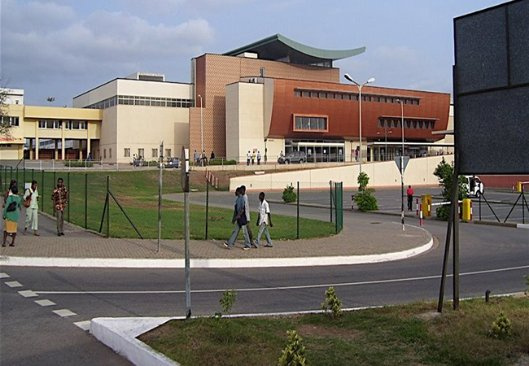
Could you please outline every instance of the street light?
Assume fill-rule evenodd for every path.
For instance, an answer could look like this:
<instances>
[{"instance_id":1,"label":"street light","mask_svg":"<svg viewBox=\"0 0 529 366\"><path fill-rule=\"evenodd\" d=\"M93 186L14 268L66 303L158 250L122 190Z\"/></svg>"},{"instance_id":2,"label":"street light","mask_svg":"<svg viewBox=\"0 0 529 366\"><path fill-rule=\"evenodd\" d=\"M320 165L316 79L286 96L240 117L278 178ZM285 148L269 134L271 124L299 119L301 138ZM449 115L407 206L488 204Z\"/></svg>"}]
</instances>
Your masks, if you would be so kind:
<instances>
[{"instance_id":1,"label":"street light","mask_svg":"<svg viewBox=\"0 0 529 366\"><path fill-rule=\"evenodd\" d=\"M203 151L204 153L204 146L203 127L203 110L202 97L199 93L198 95L199 100L200 98L200 121L201 139L201 155Z\"/></svg>"},{"instance_id":2,"label":"street light","mask_svg":"<svg viewBox=\"0 0 529 366\"><path fill-rule=\"evenodd\" d=\"M402 228L403 232L405 230L404 219L404 181L403 177L404 171L404 121L403 106L403 102L401 99L397 99L397 102L400 103L401 107L401 125L402 145L401 156L400 161L401 161L400 165L401 183L401 214Z\"/></svg>"},{"instance_id":3,"label":"street light","mask_svg":"<svg viewBox=\"0 0 529 366\"><path fill-rule=\"evenodd\" d=\"M364 86L375 81L375 78L370 78L365 82L362 84L357 83L356 81L352 79L350 75L347 73L344 74L345 79L346 79L352 83L357 86L359 93L359 148L359 158L360 164L359 168L361 173L362 171L362 159L363 161L362 154L362 111L361 107L362 101L362 90L363 86Z\"/></svg>"}]
</instances>

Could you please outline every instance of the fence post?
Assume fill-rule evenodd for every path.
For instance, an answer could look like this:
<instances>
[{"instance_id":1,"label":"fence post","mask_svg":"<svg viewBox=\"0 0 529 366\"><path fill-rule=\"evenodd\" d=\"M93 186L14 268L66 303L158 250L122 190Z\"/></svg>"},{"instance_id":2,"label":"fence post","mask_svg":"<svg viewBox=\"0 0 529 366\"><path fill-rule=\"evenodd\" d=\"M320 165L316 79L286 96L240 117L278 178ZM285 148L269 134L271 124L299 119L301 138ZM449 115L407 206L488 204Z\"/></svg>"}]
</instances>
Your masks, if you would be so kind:
<instances>
[{"instance_id":1,"label":"fence post","mask_svg":"<svg viewBox=\"0 0 529 366\"><path fill-rule=\"evenodd\" d=\"M333 213L332 215L333 207L333 193L332 186L332 182L330 179L329 183L330 193L330 221L332 224L333 218Z\"/></svg>"},{"instance_id":2,"label":"fence post","mask_svg":"<svg viewBox=\"0 0 529 366\"><path fill-rule=\"evenodd\" d=\"M44 195L45 189L45 180L44 178L45 174L44 170L41 170L41 181L42 191ZM38 206L40 206L42 212L44 212L44 205L45 199L43 198L40 203L42 203Z\"/></svg>"},{"instance_id":3,"label":"fence post","mask_svg":"<svg viewBox=\"0 0 529 366\"><path fill-rule=\"evenodd\" d=\"M205 231L205 240L208 240L208 228L209 210L209 181L206 180L206 212Z\"/></svg>"},{"instance_id":4,"label":"fence post","mask_svg":"<svg viewBox=\"0 0 529 366\"><path fill-rule=\"evenodd\" d=\"M299 239L300 237L299 227L300 222L299 213L299 199L300 201L299 192L299 180L297 183L297 219L297 234L296 238Z\"/></svg>"},{"instance_id":5,"label":"fence post","mask_svg":"<svg viewBox=\"0 0 529 366\"><path fill-rule=\"evenodd\" d=\"M24 166L23 171L23 181L25 184L26 180L26 170Z\"/></svg>"},{"instance_id":6,"label":"fence post","mask_svg":"<svg viewBox=\"0 0 529 366\"><path fill-rule=\"evenodd\" d=\"M85 185L84 194L85 192L84 201L84 224L86 230L87 228L87 201L88 193L87 195L88 179L88 173L85 173Z\"/></svg>"},{"instance_id":7,"label":"fence post","mask_svg":"<svg viewBox=\"0 0 529 366\"><path fill-rule=\"evenodd\" d=\"M110 216L109 218L110 213L109 206L110 206L109 191L110 191L109 186L109 177L107 174L107 213L106 211L107 217L106 223L107 229L107 238L111 237L110 236Z\"/></svg>"},{"instance_id":8,"label":"fence post","mask_svg":"<svg viewBox=\"0 0 529 366\"><path fill-rule=\"evenodd\" d=\"M34 179L34 169L32 169L31 178L33 182Z\"/></svg>"},{"instance_id":9,"label":"fence post","mask_svg":"<svg viewBox=\"0 0 529 366\"><path fill-rule=\"evenodd\" d=\"M70 173L68 170L67 177L67 184L69 192L68 191L67 208L67 221L70 222L70 197L72 192L72 188L70 185Z\"/></svg>"}]
</instances>

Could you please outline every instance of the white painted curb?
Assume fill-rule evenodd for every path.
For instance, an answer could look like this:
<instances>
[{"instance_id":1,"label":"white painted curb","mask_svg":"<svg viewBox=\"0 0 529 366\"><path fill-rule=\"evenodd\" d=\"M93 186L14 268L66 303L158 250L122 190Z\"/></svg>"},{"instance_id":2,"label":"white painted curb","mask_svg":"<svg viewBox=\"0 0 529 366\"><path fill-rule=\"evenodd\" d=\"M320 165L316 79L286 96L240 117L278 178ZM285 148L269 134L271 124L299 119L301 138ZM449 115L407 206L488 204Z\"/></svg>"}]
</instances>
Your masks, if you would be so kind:
<instances>
[{"instance_id":1,"label":"white painted curb","mask_svg":"<svg viewBox=\"0 0 529 366\"><path fill-rule=\"evenodd\" d=\"M423 253L431 249L433 245L433 239L431 235L428 243L418 247L402 251L390 253L365 255L312 257L274 258L218 259L190 259L190 268L259 268L282 267L324 266L345 265L378 263L406 259ZM13 266L71 267L86 268L156 268L181 269L185 267L184 259L134 259L112 258L57 258L35 257L12 257L2 256L0 260L0 265Z\"/></svg>"},{"instance_id":2,"label":"white painted curb","mask_svg":"<svg viewBox=\"0 0 529 366\"><path fill-rule=\"evenodd\" d=\"M166 317L158 317L156 318L96 318L91 320L90 327L90 332L100 341L136 365L147 366L179 366L179 364L153 349L137 339L136 337L174 318Z\"/></svg>"},{"instance_id":3,"label":"white painted curb","mask_svg":"<svg viewBox=\"0 0 529 366\"><path fill-rule=\"evenodd\" d=\"M528 229L529 229L529 224L517 224L517 228Z\"/></svg>"}]
</instances>

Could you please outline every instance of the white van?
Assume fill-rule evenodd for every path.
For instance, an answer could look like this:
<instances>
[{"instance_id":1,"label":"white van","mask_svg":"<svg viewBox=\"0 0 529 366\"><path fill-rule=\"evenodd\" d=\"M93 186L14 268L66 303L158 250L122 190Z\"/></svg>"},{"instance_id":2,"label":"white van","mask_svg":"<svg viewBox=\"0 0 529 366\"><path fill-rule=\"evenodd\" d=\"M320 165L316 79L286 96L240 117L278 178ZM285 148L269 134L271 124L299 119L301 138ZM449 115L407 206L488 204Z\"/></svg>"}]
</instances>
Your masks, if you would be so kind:
<instances>
[{"instance_id":1,"label":"white van","mask_svg":"<svg viewBox=\"0 0 529 366\"><path fill-rule=\"evenodd\" d=\"M464 176L465 180L465 182L464 183L469 193L469 197L478 197L484 193L484 185L480 179L479 177L474 175L475 176Z\"/></svg>"}]
</instances>

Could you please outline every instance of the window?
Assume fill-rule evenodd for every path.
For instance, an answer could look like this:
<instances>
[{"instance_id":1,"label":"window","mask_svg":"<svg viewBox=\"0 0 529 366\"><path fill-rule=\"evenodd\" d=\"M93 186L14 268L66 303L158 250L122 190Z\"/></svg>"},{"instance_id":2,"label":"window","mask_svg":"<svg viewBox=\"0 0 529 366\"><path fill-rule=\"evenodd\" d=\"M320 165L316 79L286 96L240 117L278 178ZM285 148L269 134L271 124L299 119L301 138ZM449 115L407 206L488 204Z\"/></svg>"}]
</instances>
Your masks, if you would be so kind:
<instances>
[{"instance_id":1,"label":"window","mask_svg":"<svg viewBox=\"0 0 529 366\"><path fill-rule=\"evenodd\" d=\"M142 158L146 157L144 155L144 150L143 148L139 148L138 151L138 158Z\"/></svg>"},{"instance_id":2,"label":"window","mask_svg":"<svg viewBox=\"0 0 529 366\"><path fill-rule=\"evenodd\" d=\"M19 117L7 116L2 116L1 119L1 123L5 125L12 126L19 126Z\"/></svg>"},{"instance_id":3,"label":"window","mask_svg":"<svg viewBox=\"0 0 529 366\"><path fill-rule=\"evenodd\" d=\"M104 159L106 159L106 149L104 149L103 152L104 152L103 155Z\"/></svg>"},{"instance_id":4,"label":"window","mask_svg":"<svg viewBox=\"0 0 529 366\"><path fill-rule=\"evenodd\" d=\"M165 153L166 157L171 157L171 149L165 149Z\"/></svg>"},{"instance_id":5,"label":"window","mask_svg":"<svg viewBox=\"0 0 529 366\"><path fill-rule=\"evenodd\" d=\"M124 157L130 157L130 148L124 148Z\"/></svg>"},{"instance_id":6,"label":"window","mask_svg":"<svg viewBox=\"0 0 529 366\"><path fill-rule=\"evenodd\" d=\"M112 158L112 148L109 148L109 158Z\"/></svg>"},{"instance_id":7,"label":"window","mask_svg":"<svg viewBox=\"0 0 529 366\"><path fill-rule=\"evenodd\" d=\"M312 131L316 132L321 131L328 131L327 120L327 116L302 116L294 115L294 131Z\"/></svg>"},{"instance_id":8,"label":"window","mask_svg":"<svg viewBox=\"0 0 529 366\"><path fill-rule=\"evenodd\" d=\"M39 120L39 128L54 129L58 129L62 128L62 121L60 120Z\"/></svg>"},{"instance_id":9,"label":"window","mask_svg":"<svg viewBox=\"0 0 529 366\"><path fill-rule=\"evenodd\" d=\"M154 148L152 150L152 158L157 158L158 156L158 149Z\"/></svg>"}]
</instances>

